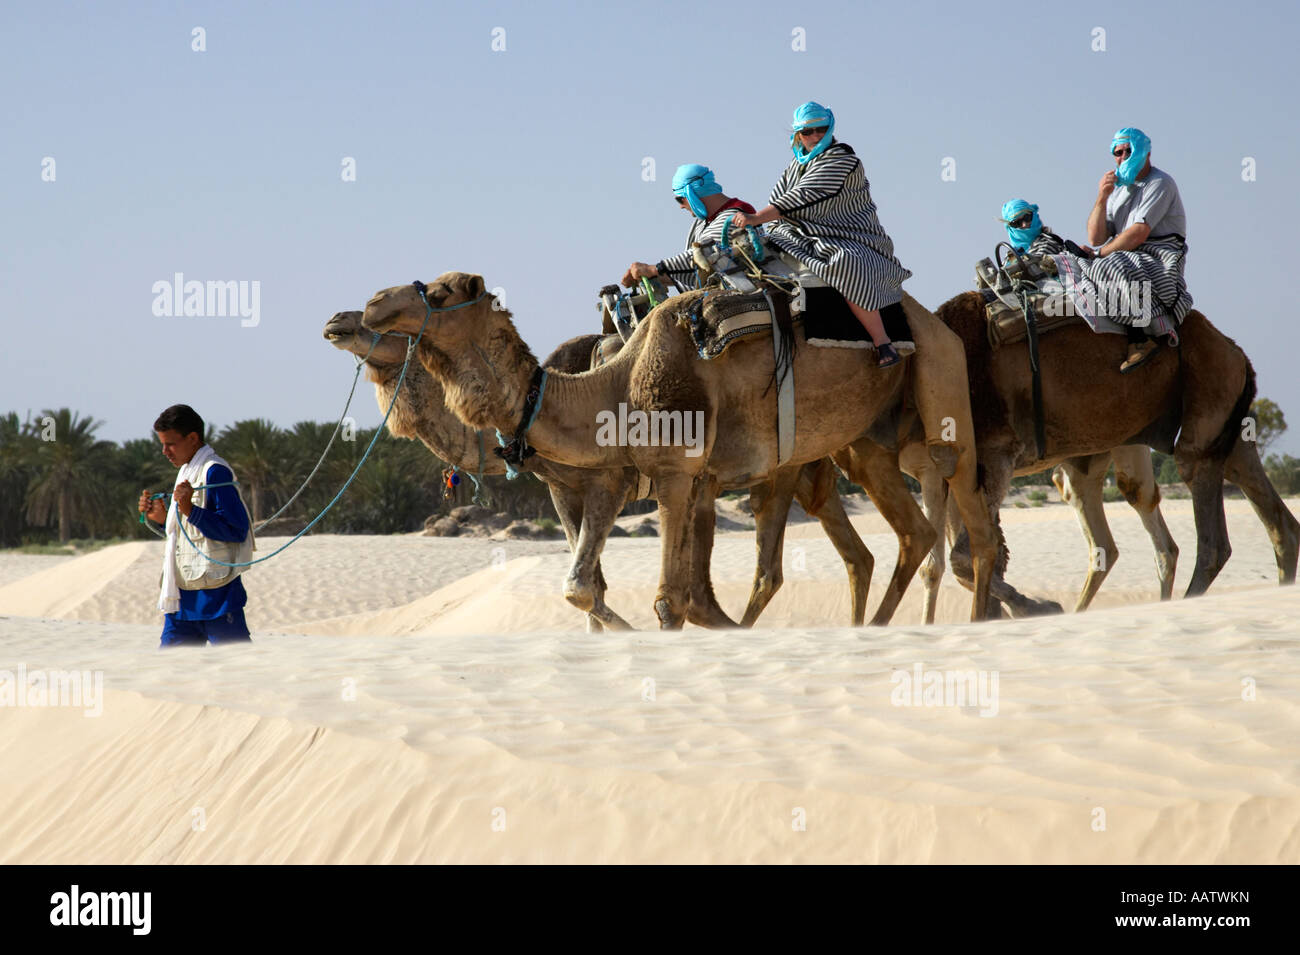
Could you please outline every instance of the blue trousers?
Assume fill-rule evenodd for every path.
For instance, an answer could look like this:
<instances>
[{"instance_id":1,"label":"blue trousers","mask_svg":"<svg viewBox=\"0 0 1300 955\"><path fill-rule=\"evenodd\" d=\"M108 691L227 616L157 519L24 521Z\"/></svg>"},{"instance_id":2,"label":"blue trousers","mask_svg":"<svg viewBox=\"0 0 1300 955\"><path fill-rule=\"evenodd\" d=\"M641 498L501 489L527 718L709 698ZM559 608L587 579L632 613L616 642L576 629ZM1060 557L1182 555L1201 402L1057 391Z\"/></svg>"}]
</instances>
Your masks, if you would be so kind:
<instances>
[{"instance_id":1,"label":"blue trousers","mask_svg":"<svg viewBox=\"0 0 1300 955\"><path fill-rule=\"evenodd\" d=\"M161 638L160 649L175 646L201 646L206 644L251 643L250 632L245 621L244 610L240 608L210 620L180 620L177 613L166 614Z\"/></svg>"}]
</instances>

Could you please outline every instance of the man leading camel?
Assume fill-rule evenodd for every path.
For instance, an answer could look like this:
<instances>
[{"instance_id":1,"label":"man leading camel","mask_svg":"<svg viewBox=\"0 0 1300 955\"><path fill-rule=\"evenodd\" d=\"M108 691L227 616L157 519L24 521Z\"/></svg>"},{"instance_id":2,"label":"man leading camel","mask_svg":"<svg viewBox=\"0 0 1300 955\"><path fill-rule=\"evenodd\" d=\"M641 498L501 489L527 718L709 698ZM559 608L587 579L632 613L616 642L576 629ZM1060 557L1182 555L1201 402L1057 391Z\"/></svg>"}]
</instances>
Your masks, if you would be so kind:
<instances>
[{"instance_id":1,"label":"man leading camel","mask_svg":"<svg viewBox=\"0 0 1300 955\"><path fill-rule=\"evenodd\" d=\"M190 406L181 404L164 409L153 425L164 455L179 470L172 495L153 495L147 489L140 494L139 511L155 523L165 525L167 536L158 609L165 614L160 647L251 642L244 613L247 597L240 575L243 568L226 566L250 562L255 538L231 468L203 439L204 421ZM163 501L171 496L173 507Z\"/></svg>"},{"instance_id":2,"label":"man leading camel","mask_svg":"<svg viewBox=\"0 0 1300 955\"><path fill-rule=\"evenodd\" d=\"M727 217L720 214L730 209L753 215L755 209L744 201L725 195L708 167L697 164L686 164L678 167L673 178L673 191L679 206L690 211L695 219L688 234L685 251L660 261L656 266L636 261L629 266L622 279L623 286L632 287L640 278L657 276L669 279L681 290L699 288L692 250L694 244L719 240Z\"/></svg>"},{"instance_id":3,"label":"man leading camel","mask_svg":"<svg viewBox=\"0 0 1300 955\"><path fill-rule=\"evenodd\" d=\"M1088 241L1097 246L1095 260L1088 266L1087 275L1099 289L1132 288L1135 283L1149 283L1149 298L1176 323L1181 323L1192 304L1183 276L1186 247L1186 219L1183 205L1174 179L1150 163L1150 139L1138 128L1124 127L1115 134L1110 148L1117 168L1105 174L1100 181L1098 195L1087 221ZM1158 348L1158 341L1149 337L1131 313L1106 316L1127 327L1130 345L1128 354L1119 371L1126 373L1147 362Z\"/></svg>"}]
</instances>

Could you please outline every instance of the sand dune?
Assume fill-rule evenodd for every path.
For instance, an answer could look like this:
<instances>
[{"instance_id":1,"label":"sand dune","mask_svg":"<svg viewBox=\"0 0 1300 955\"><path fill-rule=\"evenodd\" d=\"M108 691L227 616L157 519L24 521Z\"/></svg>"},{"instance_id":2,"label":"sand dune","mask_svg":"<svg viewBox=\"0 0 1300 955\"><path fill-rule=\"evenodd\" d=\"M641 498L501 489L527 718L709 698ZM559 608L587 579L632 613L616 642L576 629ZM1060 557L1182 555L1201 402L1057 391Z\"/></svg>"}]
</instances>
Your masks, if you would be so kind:
<instances>
[{"instance_id":1,"label":"sand dune","mask_svg":"<svg viewBox=\"0 0 1300 955\"><path fill-rule=\"evenodd\" d=\"M567 561L563 545L399 537L310 538L248 577L253 647L157 652L157 616L132 607L155 596L158 545L132 545L53 564L36 557L22 578L7 555L0 626L0 669L89 670L103 676L102 716L85 717L84 708L0 705L0 862L778 861L963 862L1300 862L1300 589L1277 587L1270 547L1248 507L1229 502L1233 557L1208 597L1157 604L1149 544L1124 505L1107 508L1123 556L1088 614L920 627L917 584L893 627L850 629L844 569L814 523L789 529L785 586L754 631L591 634L558 594ZM1072 601L1087 560L1071 510L1059 506L1005 512L1014 581L1029 593ZM613 539L604 559L612 606L647 629L658 568L658 540ZM753 534L720 534L713 571L723 605L738 614L753 571ZM983 701L900 696L903 676L967 673L998 682ZM877 558L873 605L893 559L892 541L866 513L855 519ZM1193 563L1190 506L1171 501L1165 515L1184 548L1180 590ZM968 614L967 594L947 580L940 606L952 622Z\"/></svg>"}]
</instances>

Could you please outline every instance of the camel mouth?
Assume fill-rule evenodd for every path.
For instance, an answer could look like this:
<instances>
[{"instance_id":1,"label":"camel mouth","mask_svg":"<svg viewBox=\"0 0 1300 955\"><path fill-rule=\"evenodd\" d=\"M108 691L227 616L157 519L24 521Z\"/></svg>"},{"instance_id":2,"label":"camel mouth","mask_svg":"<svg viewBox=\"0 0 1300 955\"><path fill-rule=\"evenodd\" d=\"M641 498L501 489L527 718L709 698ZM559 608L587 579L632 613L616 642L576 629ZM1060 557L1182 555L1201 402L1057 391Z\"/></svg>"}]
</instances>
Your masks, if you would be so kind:
<instances>
[{"instance_id":1,"label":"camel mouth","mask_svg":"<svg viewBox=\"0 0 1300 955\"><path fill-rule=\"evenodd\" d=\"M359 312L343 312L334 314L326 323L323 332L323 337L331 343L335 343L346 338L352 338L361 329Z\"/></svg>"}]
</instances>

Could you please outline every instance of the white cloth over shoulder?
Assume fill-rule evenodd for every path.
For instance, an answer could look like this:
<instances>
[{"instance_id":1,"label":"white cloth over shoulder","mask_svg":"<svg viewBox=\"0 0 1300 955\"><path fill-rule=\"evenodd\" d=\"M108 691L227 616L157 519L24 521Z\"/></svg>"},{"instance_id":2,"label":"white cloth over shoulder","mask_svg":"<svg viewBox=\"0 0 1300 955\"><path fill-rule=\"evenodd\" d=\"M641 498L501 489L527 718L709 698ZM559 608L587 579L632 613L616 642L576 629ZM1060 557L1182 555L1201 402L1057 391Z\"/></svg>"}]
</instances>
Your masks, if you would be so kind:
<instances>
[{"instance_id":1,"label":"white cloth over shoulder","mask_svg":"<svg viewBox=\"0 0 1300 955\"><path fill-rule=\"evenodd\" d=\"M173 501L169 505L165 524L166 538L163 560L163 572L158 607L164 614L176 613L180 608L179 575L176 558L179 546L191 547L180 539L179 512ZM178 469L174 487L187 480L191 485L204 485L207 469L213 465L222 465L233 473L228 463L218 455L210 445L204 444L197 450L192 458ZM232 564L250 561L255 545L251 524L245 540L234 549ZM195 528L185 533L201 548L206 540ZM196 506L206 506L206 490L195 490ZM227 583L239 575L242 568L232 568Z\"/></svg>"}]
</instances>

